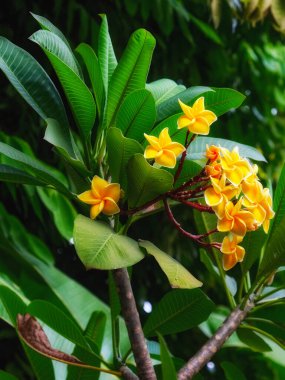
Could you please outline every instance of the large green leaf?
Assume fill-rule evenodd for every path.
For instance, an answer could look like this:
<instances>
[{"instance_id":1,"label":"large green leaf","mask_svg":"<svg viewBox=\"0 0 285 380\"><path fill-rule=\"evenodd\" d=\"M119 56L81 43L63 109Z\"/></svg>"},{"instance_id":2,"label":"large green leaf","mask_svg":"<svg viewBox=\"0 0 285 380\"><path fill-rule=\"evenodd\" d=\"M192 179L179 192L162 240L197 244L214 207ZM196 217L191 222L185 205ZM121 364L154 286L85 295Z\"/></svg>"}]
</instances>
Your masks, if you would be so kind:
<instances>
[{"instance_id":1,"label":"large green leaf","mask_svg":"<svg viewBox=\"0 0 285 380\"><path fill-rule=\"evenodd\" d=\"M201 290L197 289L189 290L181 289L179 290L173 290L165 295L154 309L144 325L144 331L147 336L154 336L158 331L162 336L187 330L199 324L207 319L214 307L213 303Z\"/></svg>"},{"instance_id":2,"label":"large green leaf","mask_svg":"<svg viewBox=\"0 0 285 380\"><path fill-rule=\"evenodd\" d=\"M262 248L265 243L266 239L266 235L262 228L259 228L257 231L249 232L248 231L243 240L242 245L244 247L246 254L242 263L241 262L241 266L243 273L246 273L257 260L261 257L262 249Z\"/></svg>"},{"instance_id":3,"label":"large green leaf","mask_svg":"<svg viewBox=\"0 0 285 380\"><path fill-rule=\"evenodd\" d=\"M226 380L246 380L246 378L239 368L240 367L238 367L232 363L227 361L223 361L221 364L221 366L223 369L225 374Z\"/></svg>"},{"instance_id":4,"label":"large green leaf","mask_svg":"<svg viewBox=\"0 0 285 380\"><path fill-rule=\"evenodd\" d=\"M91 46L85 43L81 43L76 49L76 50L82 57L87 69L91 83L96 102L99 116L100 118L103 111L105 98L104 86L103 82L102 75L98 59L95 52Z\"/></svg>"},{"instance_id":5,"label":"large green leaf","mask_svg":"<svg viewBox=\"0 0 285 380\"><path fill-rule=\"evenodd\" d=\"M45 186L46 184L35 177L32 176L25 172L7 165L0 164L0 181L27 184L37 186Z\"/></svg>"},{"instance_id":6,"label":"large green leaf","mask_svg":"<svg viewBox=\"0 0 285 380\"><path fill-rule=\"evenodd\" d=\"M156 114L155 103L152 94L148 91L144 89L140 89L142 90L137 90L129 94L125 99L119 109L116 120L116 127L120 129L124 136L140 141L144 138L144 133L149 133L153 126L156 118Z\"/></svg>"},{"instance_id":7,"label":"large green leaf","mask_svg":"<svg viewBox=\"0 0 285 380\"><path fill-rule=\"evenodd\" d=\"M188 149L187 159L196 160L200 159L205 158L206 145L214 145L224 147L230 150L234 149L235 147L239 147L239 152L242 157L246 157L258 161L267 161L264 157L256 148L243 144L238 143L233 141L220 138L204 137L198 136L191 144Z\"/></svg>"},{"instance_id":8,"label":"large green leaf","mask_svg":"<svg viewBox=\"0 0 285 380\"><path fill-rule=\"evenodd\" d=\"M160 346L160 355L162 366L162 370L163 380L173 380L177 379L176 371L175 368L171 355L169 351L166 343L163 337L159 334L158 334Z\"/></svg>"},{"instance_id":9,"label":"large green leaf","mask_svg":"<svg viewBox=\"0 0 285 380\"><path fill-rule=\"evenodd\" d=\"M155 40L150 33L143 29L140 29L133 33L123 54L114 72L110 81L106 114L106 127L113 126L118 110L124 99L128 94L138 89L141 89L145 87L146 80L155 43Z\"/></svg>"},{"instance_id":10,"label":"large green leaf","mask_svg":"<svg viewBox=\"0 0 285 380\"><path fill-rule=\"evenodd\" d=\"M205 96L206 92L213 91L210 87L198 86L194 86L196 87L191 87L185 90L174 95L170 98L160 103L157 107L157 122L162 120L174 114L181 112L181 109L178 102L178 99L187 104L192 104L195 99L200 96Z\"/></svg>"},{"instance_id":11,"label":"large green leaf","mask_svg":"<svg viewBox=\"0 0 285 380\"><path fill-rule=\"evenodd\" d=\"M18 380L18 378L11 374L7 372L5 372L1 370L0 371L0 376L1 380Z\"/></svg>"},{"instance_id":12,"label":"large green leaf","mask_svg":"<svg viewBox=\"0 0 285 380\"><path fill-rule=\"evenodd\" d=\"M173 177L170 173L165 170L156 168L150 165L141 154L135 154L129 161L127 168L128 181L128 185L129 207L133 208L138 207L145 204L145 203L170 190L173 184Z\"/></svg>"},{"instance_id":13,"label":"large green leaf","mask_svg":"<svg viewBox=\"0 0 285 380\"><path fill-rule=\"evenodd\" d=\"M26 170L31 174L36 175L39 180L47 184L53 185L56 189L69 195L69 192L63 183L54 175L54 171L48 168L48 166L42 163L38 160L29 156L14 148L6 144L0 142L0 153L10 158L20 164L21 167Z\"/></svg>"},{"instance_id":14,"label":"large green leaf","mask_svg":"<svg viewBox=\"0 0 285 380\"><path fill-rule=\"evenodd\" d=\"M111 39L109 33L107 18L105 14L101 14L102 21L99 32L98 43L98 59L102 75L103 82L106 95L108 92L108 86L112 75L117 65L117 60L114 51Z\"/></svg>"},{"instance_id":15,"label":"large green leaf","mask_svg":"<svg viewBox=\"0 0 285 380\"><path fill-rule=\"evenodd\" d=\"M144 248L145 248L148 254L153 256L163 271L166 275L170 283L173 288L192 289L202 286L202 283L198 280L185 268L177 261L173 258L162 251L158 248L152 243L148 241L140 240L139 245Z\"/></svg>"},{"instance_id":16,"label":"large green leaf","mask_svg":"<svg viewBox=\"0 0 285 380\"><path fill-rule=\"evenodd\" d=\"M24 50L15 45L5 38L0 37L0 67L10 82L32 108L45 120L52 118L58 121L57 133L61 138L61 147L74 157L74 153L72 143L72 138L68 126L69 125L63 103L59 94L53 83L47 74L37 61L28 53Z\"/></svg>"},{"instance_id":17,"label":"large green leaf","mask_svg":"<svg viewBox=\"0 0 285 380\"><path fill-rule=\"evenodd\" d=\"M60 233L65 239L69 241L72 237L73 233L73 228L74 220L77 214L76 210L71 203L66 197L52 189L38 189L38 193L42 201L49 211L52 213L55 225Z\"/></svg>"},{"instance_id":18,"label":"large green leaf","mask_svg":"<svg viewBox=\"0 0 285 380\"><path fill-rule=\"evenodd\" d=\"M69 62L61 50L57 48L57 44L60 39L55 35L52 32L40 30L32 35L30 39L41 47L46 54L54 68L58 76L70 105L77 125L82 134L86 138L88 138L94 124L96 115L96 107L95 102L91 93L86 85L73 69L69 67Z\"/></svg>"},{"instance_id":19,"label":"large green leaf","mask_svg":"<svg viewBox=\"0 0 285 380\"><path fill-rule=\"evenodd\" d=\"M187 89L184 85L179 85L174 81L170 79L164 78L163 78L150 83L146 84L146 89L149 90L152 94L154 98L156 106L157 106L164 101L165 101L175 95Z\"/></svg>"},{"instance_id":20,"label":"large green leaf","mask_svg":"<svg viewBox=\"0 0 285 380\"><path fill-rule=\"evenodd\" d=\"M137 141L123 136L121 130L112 127L108 131L106 142L107 144L108 156L108 160L110 171L112 178L112 182L119 182L122 189L127 190L127 174L126 170L129 159L136 153L143 153L143 148Z\"/></svg>"},{"instance_id":21,"label":"large green leaf","mask_svg":"<svg viewBox=\"0 0 285 380\"><path fill-rule=\"evenodd\" d=\"M259 352L264 352L271 351L271 349L269 345L256 333L250 329L245 325L241 326L243 327L237 330L237 334L240 340L247 345L253 350Z\"/></svg>"},{"instance_id":22,"label":"large green leaf","mask_svg":"<svg viewBox=\"0 0 285 380\"><path fill-rule=\"evenodd\" d=\"M74 243L79 257L87 269L113 269L131 266L144 258L144 256L139 247L137 242L128 237L117 234L106 224L102 222L94 221L82 215L78 215L74 224Z\"/></svg>"},{"instance_id":23,"label":"large green leaf","mask_svg":"<svg viewBox=\"0 0 285 380\"><path fill-rule=\"evenodd\" d=\"M284 165L278 182L275 194L273 207L275 212L275 216L273 220L272 225L269 231L269 235L262 260L260 264L259 273L260 275L264 274L268 274L274 271L280 266L285 264L285 165Z\"/></svg>"}]
</instances>

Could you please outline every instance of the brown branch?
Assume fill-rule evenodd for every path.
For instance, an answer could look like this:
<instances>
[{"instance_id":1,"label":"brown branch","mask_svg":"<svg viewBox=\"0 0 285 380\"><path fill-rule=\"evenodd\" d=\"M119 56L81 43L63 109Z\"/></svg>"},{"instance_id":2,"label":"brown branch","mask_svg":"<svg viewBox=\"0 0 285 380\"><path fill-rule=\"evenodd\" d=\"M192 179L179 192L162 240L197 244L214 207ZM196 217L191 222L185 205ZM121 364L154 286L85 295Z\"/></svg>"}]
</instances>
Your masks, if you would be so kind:
<instances>
[{"instance_id":1,"label":"brown branch","mask_svg":"<svg viewBox=\"0 0 285 380\"><path fill-rule=\"evenodd\" d=\"M120 371L122 375L125 380L139 380L139 379L126 365L122 365L120 368Z\"/></svg>"},{"instance_id":2,"label":"brown branch","mask_svg":"<svg viewBox=\"0 0 285 380\"><path fill-rule=\"evenodd\" d=\"M138 377L142 380L156 380L155 372L148 352L145 338L142 329L141 324L134 297L127 269L123 268L113 270L113 274L121 304L122 312L126 325L133 353L137 367Z\"/></svg>"},{"instance_id":3,"label":"brown branch","mask_svg":"<svg viewBox=\"0 0 285 380\"><path fill-rule=\"evenodd\" d=\"M202 347L180 370L178 374L178 380L192 379L194 375L198 373L214 355L223 345L228 338L234 333L241 323L245 318L254 305L252 301L248 301L243 310L240 309L240 306L233 310L229 317L225 320L223 324L216 332Z\"/></svg>"}]
</instances>

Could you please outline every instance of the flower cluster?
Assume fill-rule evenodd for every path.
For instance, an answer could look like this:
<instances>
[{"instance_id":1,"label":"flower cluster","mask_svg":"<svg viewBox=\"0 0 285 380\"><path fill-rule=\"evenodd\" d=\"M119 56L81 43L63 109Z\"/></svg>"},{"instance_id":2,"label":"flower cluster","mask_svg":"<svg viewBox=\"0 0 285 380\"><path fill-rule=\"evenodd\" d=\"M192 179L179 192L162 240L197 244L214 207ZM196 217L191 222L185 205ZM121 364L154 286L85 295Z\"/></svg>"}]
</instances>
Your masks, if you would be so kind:
<instances>
[{"instance_id":1,"label":"flower cluster","mask_svg":"<svg viewBox=\"0 0 285 380\"><path fill-rule=\"evenodd\" d=\"M206 156L208 159L208 163L205 168L206 174L210 177L211 185L204 191L205 203L213 209L218 219L217 226L217 231L229 233L223 240L221 247L221 251L223 254L223 264L225 270L231 269L236 263L242 261L245 253L244 249L238 245L243 239L247 231L254 231L262 225L265 232L268 232L270 220L274 215L272 208L272 200L268 188L264 188L260 182L257 174L258 170L257 165L253 165L246 159L240 156L237 146L231 151L223 147L211 146L206 149Z\"/></svg>"}]
</instances>

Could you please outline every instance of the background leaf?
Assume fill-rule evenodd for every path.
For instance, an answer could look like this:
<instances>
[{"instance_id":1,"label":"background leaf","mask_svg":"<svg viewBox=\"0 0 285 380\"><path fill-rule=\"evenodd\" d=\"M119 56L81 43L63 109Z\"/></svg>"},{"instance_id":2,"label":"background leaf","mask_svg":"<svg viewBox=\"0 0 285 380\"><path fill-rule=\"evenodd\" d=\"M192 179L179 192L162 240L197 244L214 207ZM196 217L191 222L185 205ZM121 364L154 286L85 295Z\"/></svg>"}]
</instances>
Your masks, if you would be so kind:
<instances>
[{"instance_id":1,"label":"background leaf","mask_svg":"<svg viewBox=\"0 0 285 380\"><path fill-rule=\"evenodd\" d=\"M215 306L210 299L199 289L187 290L180 289L182 290L173 290L165 295L154 309L144 325L144 329L145 335L149 337L155 335L156 331L162 335L166 335L187 330L199 324L207 318Z\"/></svg>"},{"instance_id":2,"label":"background leaf","mask_svg":"<svg viewBox=\"0 0 285 380\"><path fill-rule=\"evenodd\" d=\"M159 333L158 335L160 346L160 354L162 366L162 371L163 379L166 380L175 380L177 377L175 368L169 351L166 343L162 336Z\"/></svg>"}]
</instances>

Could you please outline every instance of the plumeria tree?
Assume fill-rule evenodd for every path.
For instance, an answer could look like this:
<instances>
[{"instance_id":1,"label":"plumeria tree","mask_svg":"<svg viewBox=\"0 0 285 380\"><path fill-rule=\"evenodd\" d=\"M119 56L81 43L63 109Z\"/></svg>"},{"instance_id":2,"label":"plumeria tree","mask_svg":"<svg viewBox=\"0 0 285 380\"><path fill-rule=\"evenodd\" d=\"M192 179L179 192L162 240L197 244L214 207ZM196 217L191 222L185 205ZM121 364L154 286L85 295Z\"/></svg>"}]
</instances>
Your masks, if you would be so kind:
<instances>
[{"instance_id":1,"label":"plumeria tree","mask_svg":"<svg viewBox=\"0 0 285 380\"><path fill-rule=\"evenodd\" d=\"M68 211L68 224L74 227L72 235L77 254L86 268L109 271L110 308L103 306L97 298L85 293L74 285L75 295L61 289L70 281L51 269L48 253L43 248L32 254L40 244L28 239L18 246L9 241L12 251L44 276L48 271L55 294L62 300L53 302L41 292L40 299L31 300L13 285L1 284L0 295L3 306L1 317L15 328L38 379L64 379L119 377L130 379L189 379L197 374L233 333L238 332L238 339L249 346L258 340L259 344L268 345L262 337L284 349L284 326L279 321L268 317L268 310L285 303L278 295L279 287L271 286L276 273L284 263L284 211L285 171L281 175L272 206L271 191L260 183L256 161L265 161L263 155L254 148L228 140L208 137L212 128L220 128L223 114L241 105L245 97L236 90L198 86L189 88L165 78L146 83L155 42L154 36L142 28L134 32L118 63L113 49L106 17L102 16L96 52L89 44L81 43L74 52L63 34L47 19L33 14L41 28L30 37L45 53L57 76L69 107L68 112L56 87L42 67L30 54L2 36L0 40L0 67L15 88L46 123L44 140L52 145L54 152L61 159L64 169L60 171L35 157L19 143L0 142L0 180L8 182L36 186L43 202L56 213L55 224ZM155 213L165 214L171 226L204 250L209 276L218 274L231 310L224 322L189 360L181 365L169 351L163 336L190 329L210 319L215 303L200 289L203 285L192 268L191 272L174 258L176 252L166 253L149 241L132 239L128 234L130 226ZM172 288L160 301L142 327L131 285L131 266L151 255L165 274ZM175 211L179 205L194 213L196 228L183 225ZM225 273L240 262L241 276L237 277L238 291L232 291ZM150 349L151 337L158 337L159 352L155 353ZM65 371L61 372L56 362L66 363ZM67 238L71 237L70 229L61 231ZM54 345L55 337L63 344L58 347ZM4 209L5 220L11 220Z\"/></svg>"}]
</instances>

